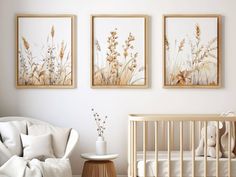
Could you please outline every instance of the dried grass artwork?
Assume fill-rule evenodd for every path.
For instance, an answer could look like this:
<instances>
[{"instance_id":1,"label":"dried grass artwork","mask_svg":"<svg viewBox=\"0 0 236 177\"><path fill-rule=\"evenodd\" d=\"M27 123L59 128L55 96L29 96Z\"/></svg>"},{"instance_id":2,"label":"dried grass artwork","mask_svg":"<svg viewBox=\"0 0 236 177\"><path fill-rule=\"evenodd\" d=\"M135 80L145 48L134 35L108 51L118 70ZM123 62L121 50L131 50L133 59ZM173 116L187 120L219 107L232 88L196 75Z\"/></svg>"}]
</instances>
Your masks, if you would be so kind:
<instances>
[{"instance_id":1,"label":"dried grass artwork","mask_svg":"<svg viewBox=\"0 0 236 177\"><path fill-rule=\"evenodd\" d=\"M145 17L114 16L110 17L93 16L92 19L93 24L92 45L92 87L136 87L142 87L147 85L146 70L146 21Z\"/></svg>"},{"instance_id":2,"label":"dried grass artwork","mask_svg":"<svg viewBox=\"0 0 236 177\"><path fill-rule=\"evenodd\" d=\"M74 86L73 66L74 62L73 47L73 16L29 16L18 16L17 19L17 87L30 88L50 88L48 87L56 88L54 87L63 88L73 88Z\"/></svg>"},{"instance_id":3,"label":"dried grass artwork","mask_svg":"<svg viewBox=\"0 0 236 177\"><path fill-rule=\"evenodd\" d=\"M180 16L168 15L164 17L164 87L180 87L178 88L186 87L206 87L210 88L219 87L220 83L220 42L219 23L220 17L212 15L213 16L190 16L186 15Z\"/></svg>"}]
</instances>

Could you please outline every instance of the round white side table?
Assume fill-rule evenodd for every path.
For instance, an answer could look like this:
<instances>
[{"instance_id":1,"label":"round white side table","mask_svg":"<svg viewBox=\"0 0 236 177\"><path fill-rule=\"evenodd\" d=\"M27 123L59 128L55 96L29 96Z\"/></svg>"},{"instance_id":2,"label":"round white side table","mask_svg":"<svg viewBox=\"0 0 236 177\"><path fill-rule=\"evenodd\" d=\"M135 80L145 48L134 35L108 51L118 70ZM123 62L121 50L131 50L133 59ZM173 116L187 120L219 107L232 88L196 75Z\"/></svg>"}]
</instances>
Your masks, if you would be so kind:
<instances>
[{"instance_id":1,"label":"round white side table","mask_svg":"<svg viewBox=\"0 0 236 177\"><path fill-rule=\"evenodd\" d=\"M86 160L87 160L84 164L82 175L82 177L116 177L116 172L114 164L112 161L118 157L118 154L97 155L95 153L83 153L85 154L81 154L81 157Z\"/></svg>"}]
</instances>

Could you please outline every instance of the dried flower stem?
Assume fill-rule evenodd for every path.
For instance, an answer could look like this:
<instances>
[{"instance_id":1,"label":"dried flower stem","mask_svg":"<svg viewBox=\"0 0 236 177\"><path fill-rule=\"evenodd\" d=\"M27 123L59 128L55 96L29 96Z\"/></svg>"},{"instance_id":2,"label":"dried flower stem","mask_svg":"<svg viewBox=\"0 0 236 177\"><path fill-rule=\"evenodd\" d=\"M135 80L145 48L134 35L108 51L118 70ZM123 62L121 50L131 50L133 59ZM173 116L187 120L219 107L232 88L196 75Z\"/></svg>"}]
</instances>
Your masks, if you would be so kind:
<instances>
[{"instance_id":1,"label":"dried flower stem","mask_svg":"<svg viewBox=\"0 0 236 177\"><path fill-rule=\"evenodd\" d=\"M106 129L106 122L108 117L107 116L103 117L99 117L101 116L96 112L95 111L93 107L91 110L96 124L97 126L97 130L98 136L104 137L102 136L104 136L104 132Z\"/></svg>"},{"instance_id":2,"label":"dried flower stem","mask_svg":"<svg viewBox=\"0 0 236 177\"><path fill-rule=\"evenodd\" d=\"M117 52L118 40L118 29L115 28L115 29L110 32L108 37L107 40L107 44L108 42L106 61L107 63L105 67L99 65L99 56L97 52L97 58L97 59L95 67L94 77L94 81L95 85L133 85L137 82L139 82L145 78L135 78L135 75L139 72L143 72L144 70L142 65L140 68L137 68L138 53L133 52L134 48L135 37L134 37L132 33L129 33L127 38L124 42L124 45L122 45L123 50L121 51L122 55L122 57L118 51ZM94 46L95 44L96 51L101 53L101 48L98 40L96 40Z\"/></svg>"},{"instance_id":3,"label":"dried flower stem","mask_svg":"<svg viewBox=\"0 0 236 177\"><path fill-rule=\"evenodd\" d=\"M20 61L19 68L19 84L22 85L70 85L72 81L71 78L72 75L70 57L71 59L70 51L68 51L66 47L66 43L62 40L61 44L55 44L54 40L56 36L56 30L54 26L52 26L48 35L46 46L41 48L42 52L41 56L34 56L32 52L31 45L27 39L27 38L23 36L21 37L22 41L20 51L19 49L18 54Z\"/></svg>"}]
</instances>

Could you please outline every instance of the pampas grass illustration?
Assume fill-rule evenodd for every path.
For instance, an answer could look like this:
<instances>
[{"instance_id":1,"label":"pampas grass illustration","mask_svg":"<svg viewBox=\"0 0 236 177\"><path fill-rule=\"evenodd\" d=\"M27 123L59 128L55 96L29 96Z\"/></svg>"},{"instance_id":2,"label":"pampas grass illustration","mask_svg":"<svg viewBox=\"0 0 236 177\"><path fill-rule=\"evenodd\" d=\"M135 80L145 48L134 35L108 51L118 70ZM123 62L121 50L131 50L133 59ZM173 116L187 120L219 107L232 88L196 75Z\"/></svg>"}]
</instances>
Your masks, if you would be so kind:
<instances>
[{"instance_id":1,"label":"pampas grass illustration","mask_svg":"<svg viewBox=\"0 0 236 177\"><path fill-rule=\"evenodd\" d=\"M107 38L107 45L105 62L106 61L105 67L104 65L100 65L99 61L103 60L103 59L102 57L101 59L99 54L102 50L97 39L95 42L96 56L96 61L94 67L94 84L97 85L116 85L120 86L125 85L134 85L138 84L145 79L143 78L138 78L135 76L139 73L144 71L144 66L137 66L138 54L139 53L134 51L135 47L134 48L135 40L135 35L134 37L132 33L129 33L127 38L122 46L122 51L118 51L118 44L119 46L118 40L119 36L118 35L118 30L116 27L115 29L111 31Z\"/></svg>"},{"instance_id":2,"label":"pampas grass illustration","mask_svg":"<svg viewBox=\"0 0 236 177\"><path fill-rule=\"evenodd\" d=\"M201 42L201 28L199 24L195 24L194 31L194 37L192 38L186 37L180 40L180 43L176 38L175 45L170 46L170 42L167 37L165 37L166 59L166 79L167 85L179 86L194 85L210 85L212 86L217 84L217 37L215 37L206 43ZM186 53L189 49L191 50L190 55L186 55Z\"/></svg>"},{"instance_id":3,"label":"pampas grass illustration","mask_svg":"<svg viewBox=\"0 0 236 177\"><path fill-rule=\"evenodd\" d=\"M71 57L69 49L67 49L66 43L62 40L61 44L57 44L53 41L55 41L56 34L56 30L54 26L52 26L49 34L46 41L46 47L42 46L42 50L41 52L43 57L38 58L33 55L31 46L30 42L27 41L26 37L22 37L21 44L22 44L18 53L19 57L19 76L18 81L19 85L30 85L34 86L41 85L71 85L72 81L71 68L71 60L70 62Z\"/></svg>"}]
</instances>

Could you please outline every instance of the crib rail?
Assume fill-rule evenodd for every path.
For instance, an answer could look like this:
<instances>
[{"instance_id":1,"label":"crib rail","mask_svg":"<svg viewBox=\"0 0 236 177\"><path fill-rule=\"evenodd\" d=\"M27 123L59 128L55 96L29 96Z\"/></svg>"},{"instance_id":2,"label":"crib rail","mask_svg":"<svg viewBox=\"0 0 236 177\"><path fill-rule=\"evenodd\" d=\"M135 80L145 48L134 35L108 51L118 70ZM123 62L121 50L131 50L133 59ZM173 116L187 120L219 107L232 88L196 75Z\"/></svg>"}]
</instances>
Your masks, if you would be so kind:
<instances>
[{"instance_id":1,"label":"crib rail","mask_svg":"<svg viewBox=\"0 0 236 177\"><path fill-rule=\"evenodd\" d=\"M183 124L186 122L189 122L190 146L192 157L191 156L192 164L192 174L189 174L189 176L195 177L195 147L196 131L201 132L202 127L206 136L207 134L207 124L213 121L216 122L216 128L219 129L219 122L236 122L236 116L223 117L218 114L162 114L144 115L138 114L140 115L130 114L129 117L129 177L137 177L137 140L139 137L137 136L138 124L142 124L142 137L143 141L142 145L143 155L143 163L144 168L142 177L147 177L146 163L147 159L147 151L148 129L148 123L154 123L154 143L155 171L155 177L158 177L158 151L159 153L158 145L160 142L158 138L158 131L160 127L164 128L163 122L167 124L167 141L167 151L168 173L168 177L171 177L171 154L173 147L174 137L174 128L173 123L177 124L179 128L179 152L180 172L179 176L183 177L183 134L184 128ZM219 142L219 132L217 130L216 138L216 156L215 160L216 168L215 176L219 177L219 149L220 151ZM208 177L207 170L207 165L208 159L207 150L207 146L204 146L204 177ZM231 177L231 154L228 157L228 177ZM231 141L230 134L231 130L229 128L228 148L228 152L231 152ZM204 139L204 144L207 144L207 135ZM165 130L161 132L166 132Z\"/></svg>"}]
</instances>

